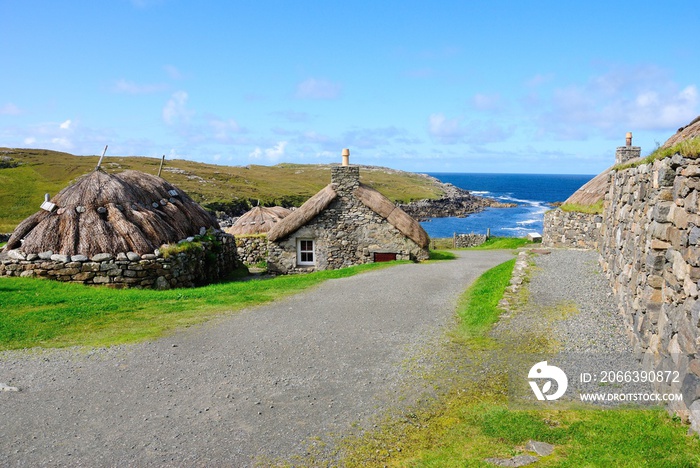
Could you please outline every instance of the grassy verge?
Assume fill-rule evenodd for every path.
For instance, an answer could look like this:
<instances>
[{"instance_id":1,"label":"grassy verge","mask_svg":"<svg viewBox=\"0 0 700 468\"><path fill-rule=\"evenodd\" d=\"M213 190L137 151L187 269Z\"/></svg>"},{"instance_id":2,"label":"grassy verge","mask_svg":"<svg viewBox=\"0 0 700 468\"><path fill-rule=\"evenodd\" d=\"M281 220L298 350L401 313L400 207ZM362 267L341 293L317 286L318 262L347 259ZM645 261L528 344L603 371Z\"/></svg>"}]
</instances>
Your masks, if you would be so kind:
<instances>
[{"instance_id":1,"label":"grassy verge","mask_svg":"<svg viewBox=\"0 0 700 468\"><path fill-rule=\"evenodd\" d=\"M700 157L700 138L696 137L681 142L668 148L658 148L649 155L641 160L617 165L613 167L613 170L621 170L645 164L650 164L657 160L663 159L678 154L684 157L694 159Z\"/></svg>"},{"instance_id":2,"label":"grassy verge","mask_svg":"<svg viewBox=\"0 0 700 468\"><path fill-rule=\"evenodd\" d=\"M585 205L572 203L562 204L560 208L562 211L571 212L577 212L589 214L601 214L603 211L603 200L591 205Z\"/></svg>"},{"instance_id":3,"label":"grassy verge","mask_svg":"<svg viewBox=\"0 0 700 468\"><path fill-rule=\"evenodd\" d=\"M431 250L429 253L430 257L428 258L431 260L452 260L456 259L456 255L453 253L448 251L440 250Z\"/></svg>"},{"instance_id":4,"label":"grassy verge","mask_svg":"<svg viewBox=\"0 0 700 468\"><path fill-rule=\"evenodd\" d=\"M36 347L62 347L75 345L102 346L133 342L156 338L175 329L206 321L214 316L269 302L316 285L329 279L346 277L399 262L369 264L338 270L317 272L305 275L282 276L271 279L224 283L198 288L162 291L146 290L119 290L24 278L0 278L0 350Z\"/></svg>"},{"instance_id":5,"label":"grassy verge","mask_svg":"<svg viewBox=\"0 0 700 468\"><path fill-rule=\"evenodd\" d=\"M491 237L483 244L479 246L467 248L467 250L488 250L511 249L516 249L533 243L524 238L504 237ZM453 238L437 238L430 241L433 249L453 250Z\"/></svg>"},{"instance_id":6,"label":"grassy verge","mask_svg":"<svg viewBox=\"0 0 700 468\"><path fill-rule=\"evenodd\" d=\"M426 400L412 408L389 415L372 430L343 440L340 448L342 465L352 467L396 466L437 467L494 466L485 462L486 457L508 458L525 453L524 446L531 439L555 444L555 453L536 462L538 467L658 467L694 467L700 465L700 437L686 435L687 427L661 409L627 409L605 410L592 407L577 407L573 409L516 410L509 407L506 392L508 377L498 364L523 351L516 345L488 337L499 312L497 306L512 268L512 262L507 262L485 273L464 293L458 312L460 319L452 344L442 351L437 362L443 365L425 378L442 390L436 398ZM489 342L488 348L478 345Z\"/></svg>"},{"instance_id":7,"label":"grassy verge","mask_svg":"<svg viewBox=\"0 0 700 468\"><path fill-rule=\"evenodd\" d=\"M498 303L503 296L505 289L509 284L516 259L513 259L487 271L470 286L460 299L458 309L459 323L454 335L464 344L474 346L478 341L483 344L485 340L490 340L487 336L487 332L498 319L501 311L498 307Z\"/></svg>"}]
</instances>

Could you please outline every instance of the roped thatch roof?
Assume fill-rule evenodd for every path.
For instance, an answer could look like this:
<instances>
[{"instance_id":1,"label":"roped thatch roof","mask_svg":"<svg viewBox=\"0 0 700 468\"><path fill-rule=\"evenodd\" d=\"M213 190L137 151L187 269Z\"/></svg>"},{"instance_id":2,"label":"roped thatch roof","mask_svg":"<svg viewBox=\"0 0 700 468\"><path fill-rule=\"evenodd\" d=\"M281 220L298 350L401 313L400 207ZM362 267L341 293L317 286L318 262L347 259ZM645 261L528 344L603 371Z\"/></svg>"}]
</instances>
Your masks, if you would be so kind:
<instances>
[{"instance_id":1,"label":"roped thatch roof","mask_svg":"<svg viewBox=\"0 0 700 468\"><path fill-rule=\"evenodd\" d=\"M573 193L564 203L565 204L594 205L604 200L605 195L609 189L609 183L608 179L611 168L596 176Z\"/></svg>"},{"instance_id":2,"label":"roped thatch roof","mask_svg":"<svg viewBox=\"0 0 700 468\"><path fill-rule=\"evenodd\" d=\"M8 241L7 249L19 249L26 253L38 253L48 251L65 255L84 255L89 257L99 253L134 252L138 254L151 253L163 244L174 242L198 234L201 228L220 228L215 218L183 192L161 178L137 171L129 170L119 174L108 174L100 170L95 170L59 192L51 201L57 208L50 212L42 209L19 224Z\"/></svg>"},{"instance_id":3,"label":"roped thatch roof","mask_svg":"<svg viewBox=\"0 0 700 468\"><path fill-rule=\"evenodd\" d=\"M700 137L700 116L697 116L691 123L686 126L679 128L677 132L666 141L660 148L669 148L680 142L693 138Z\"/></svg>"},{"instance_id":4,"label":"roped thatch roof","mask_svg":"<svg viewBox=\"0 0 700 468\"><path fill-rule=\"evenodd\" d=\"M293 212L286 208L277 206L273 207L266 207L256 206L236 220L232 226L226 229L226 232L233 235L249 235L265 233L269 232L274 225Z\"/></svg>"},{"instance_id":5,"label":"roped thatch roof","mask_svg":"<svg viewBox=\"0 0 700 468\"><path fill-rule=\"evenodd\" d=\"M284 238L306 224L323 211L337 196L336 192L333 188L331 183L316 194L307 200L304 204L274 226L268 233L268 240L273 241Z\"/></svg>"},{"instance_id":6,"label":"roped thatch roof","mask_svg":"<svg viewBox=\"0 0 700 468\"><path fill-rule=\"evenodd\" d=\"M353 192L356 197L366 206L387 220L392 225L404 235L412 240L422 248L426 248L429 244L429 237L423 228L416 220L394 204L386 197L379 192L367 186L360 184Z\"/></svg>"},{"instance_id":7,"label":"roped thatch roof","mask_svg":"<svg viewBox=\"0 0 700 468\"><path fill-rule=\"evenodd\" d=\"M429 246L429 236L416 220L398 207L382 194L367 186L360 184L352 193L366 206L385 219L404 235L412 240L422 248ZM275 225L268 233L268 240L273 241L285 238L306 224L323 211L337 195L333 188L333 184L329 184L283 220Z\"/></svg>"}]
</instances>

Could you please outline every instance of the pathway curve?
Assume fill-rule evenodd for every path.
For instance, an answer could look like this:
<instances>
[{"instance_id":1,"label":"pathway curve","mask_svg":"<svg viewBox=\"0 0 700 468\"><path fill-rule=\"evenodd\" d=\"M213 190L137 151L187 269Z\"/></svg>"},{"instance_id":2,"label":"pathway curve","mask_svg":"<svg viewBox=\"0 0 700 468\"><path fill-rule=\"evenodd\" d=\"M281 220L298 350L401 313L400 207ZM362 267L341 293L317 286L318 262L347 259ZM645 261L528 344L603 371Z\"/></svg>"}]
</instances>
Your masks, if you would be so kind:
<instances>
[{"instance_id":1,"label":"pathway curve","mask_svg":"<svg viewBox=\"0 0 700 468\"><path fill-rule=\"evenodd\" d=\"M506 251L462 251L456 261L401 265L327 282L313 289L269 305L248 309L152 342L94 350L74 349L0 352L0 382L19 388L19 392L0 392L0 466L76 465L91 466L195 466L206 465L251 466L257 457L283 458L304 451L304 440L350 430L352 424L366 424L372 416L395 403L407 375L400 364L411 358L454 317L457 296L482 272L514 256Z\"/></svg>"}]
</instances>

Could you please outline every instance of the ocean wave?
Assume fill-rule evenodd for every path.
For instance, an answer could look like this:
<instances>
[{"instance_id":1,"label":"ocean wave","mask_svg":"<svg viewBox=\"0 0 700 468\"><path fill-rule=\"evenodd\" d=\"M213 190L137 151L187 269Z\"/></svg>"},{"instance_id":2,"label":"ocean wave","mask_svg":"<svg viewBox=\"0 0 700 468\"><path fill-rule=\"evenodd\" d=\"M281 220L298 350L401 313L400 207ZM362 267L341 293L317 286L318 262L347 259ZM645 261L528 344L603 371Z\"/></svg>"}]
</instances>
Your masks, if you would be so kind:
<instances>
[{"instance_id":1,"label":"ocean wave","mask_svg":"<svg viewBox=\"0 0 700 468\"><path fill-rule=\"evenodd\" d=\"M492 193L488 191L477 191L473 190L469 192L472 193L470 194L482 196L488 194Z\"/></svg>"}]
</instances>

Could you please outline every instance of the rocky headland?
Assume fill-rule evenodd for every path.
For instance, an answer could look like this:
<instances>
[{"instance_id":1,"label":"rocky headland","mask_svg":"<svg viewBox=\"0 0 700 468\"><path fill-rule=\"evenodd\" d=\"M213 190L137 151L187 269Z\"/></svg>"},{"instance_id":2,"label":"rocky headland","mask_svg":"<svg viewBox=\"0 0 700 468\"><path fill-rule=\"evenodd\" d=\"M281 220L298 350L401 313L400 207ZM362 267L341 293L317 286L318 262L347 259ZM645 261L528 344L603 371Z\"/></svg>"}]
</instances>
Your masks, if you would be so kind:
<instances>
[{"instance_id":1,"label":"rocky headland","mask_svg":"<svg viewBox=\"0 0 700 468\"><path fill-rule=\"evenodd\" d=\"M413 202L406 204L399 204L398 206L411 216L420 221L423 221L430 218L451 217L465 217L469 215L483 210L488 207L507 208L516 206L516 203L502 203L490 198L481 197L472 194L468 191L455 186L450 183L444 183L431 176L423 175L429 178L443 190L443 197L436 199L426 199Z\"/></svg>"}]
</instances>

